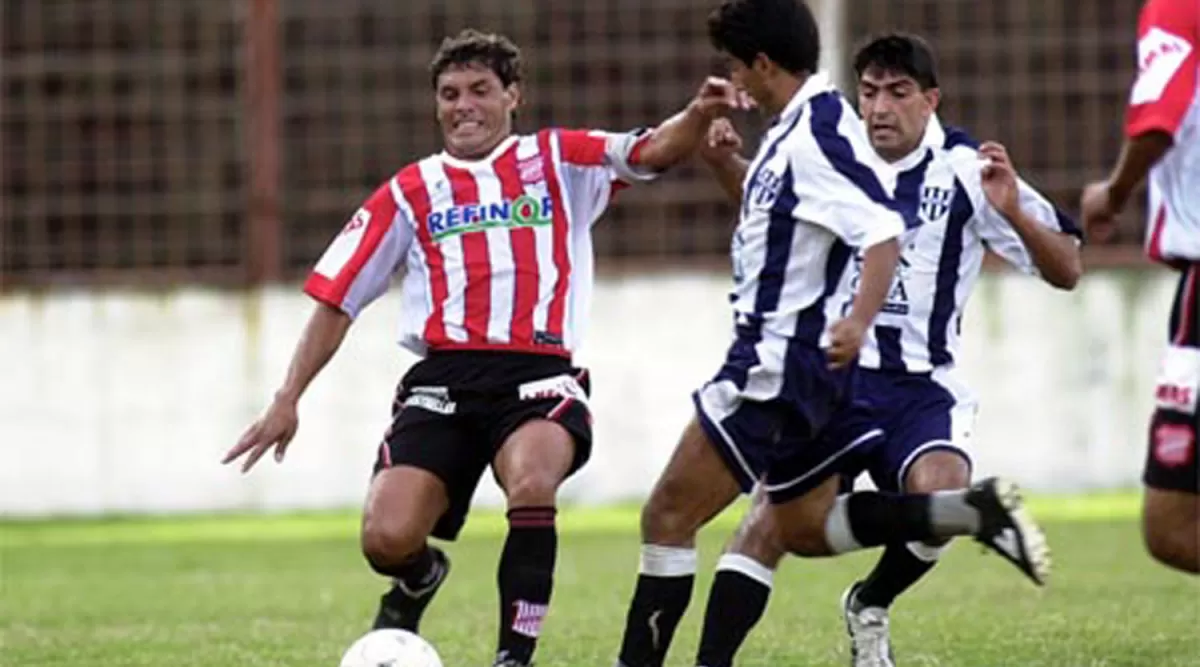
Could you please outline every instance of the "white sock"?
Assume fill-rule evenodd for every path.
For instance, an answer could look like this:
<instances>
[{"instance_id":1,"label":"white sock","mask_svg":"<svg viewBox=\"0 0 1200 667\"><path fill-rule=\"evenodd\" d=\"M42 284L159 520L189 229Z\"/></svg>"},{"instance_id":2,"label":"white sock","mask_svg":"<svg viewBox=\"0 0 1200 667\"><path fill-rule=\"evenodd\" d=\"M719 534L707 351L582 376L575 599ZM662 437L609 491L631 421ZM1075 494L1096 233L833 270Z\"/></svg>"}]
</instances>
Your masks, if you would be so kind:
<instances>
[{"instance_id":1,"label":"white sock","mask_svg":"<svg viewBox=\"0 0 1200 667\"><path fill-rule=\"evenodd\" d=\"M694 547L677 547L654 545L642 545L640 555L639 574L661 577L677 577L694 575L697 568L697 553Z\"/></svg>"}]
</instances>

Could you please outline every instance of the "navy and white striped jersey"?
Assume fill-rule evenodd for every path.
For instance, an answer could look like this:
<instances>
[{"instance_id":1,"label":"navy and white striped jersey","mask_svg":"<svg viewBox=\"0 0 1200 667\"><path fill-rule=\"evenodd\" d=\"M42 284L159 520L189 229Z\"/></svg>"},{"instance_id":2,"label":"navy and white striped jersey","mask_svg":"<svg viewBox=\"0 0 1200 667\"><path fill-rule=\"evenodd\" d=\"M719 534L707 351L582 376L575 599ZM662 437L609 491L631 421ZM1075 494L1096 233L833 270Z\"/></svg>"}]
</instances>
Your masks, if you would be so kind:
<instances>
[{"instance_id":1,"label":"navy and white striped jersey","mask_svg":"<svg viewBox=\"0 0 1200 667\"><path fill-rule=\"evenodd\" d=\"M1009 222L986 199L980 178L985 161L978 156L976 142L961 130L943 127L936 117L929 122L921 148L893 165L899 170L894 196L904 210L916 209L921 224L902 237L902 257L888 298L863 344L859 364L866 368L920 373L952 365L957 355L963 310L981 270L986 248L991 250L1025 273L1036 274L1037 270L1025 246ZM1083 238L1078 226L1023 180L1018 183L1021 210L1048 228ZM855 254L842 276L836 297L841 312L848 312L861 274L861 253Z\"/></svg>"},{"instance_id":2,"label":"navy and white striped jersey","mask_svg":"<svg viewBox=\"0 0 1200 667\"><path fill-rule=\"evenodd\" d=\"M823 344L824 331L837 315L838 302L830 300L853 254L852 248L866 248L901 235L906 228L905 219L891 198L896 170L874 153L860 118L824 75L814 75L800 88L763 139L743 181L743 200L731 250L735 287L730 295L738 326L816 346Z\"/></svg>"}]
</instances>

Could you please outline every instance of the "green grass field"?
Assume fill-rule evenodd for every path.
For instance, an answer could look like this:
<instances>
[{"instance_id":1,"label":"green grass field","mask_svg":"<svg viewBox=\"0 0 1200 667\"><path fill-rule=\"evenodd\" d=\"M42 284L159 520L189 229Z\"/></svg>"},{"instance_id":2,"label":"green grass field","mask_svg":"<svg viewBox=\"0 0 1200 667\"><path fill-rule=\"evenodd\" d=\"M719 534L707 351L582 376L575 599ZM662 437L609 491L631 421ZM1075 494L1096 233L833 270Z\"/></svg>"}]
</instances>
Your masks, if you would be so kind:
<instances>
[{"instance_id":1,"label":"green grass field","mask_svg":"<svg viewBox=\"0 0 1200 667\"><path fill-rule=\"evenodd\" d=\"M268 517L240 516L80 521L0 522L0 666L9 667L220 666L335 667L340 651L365 629L383 586L357 554L355 513ZM1136 495L1034 500L1034 512L1042 519L1055 550L1056 570L1050 588L1039 592L1005 564L968 541L956 544L936 571L893 608L893 636L903 667L932 666L1035 667L1200 666L1200 581L1157 567L1142 551L1136 520ZM554 602L538 658L540 666L612 666L637 563L636 509L565 509L561 515L561 550ZM791 560L782 568L767 617L743 651L743 666L845 665L848 658L836 603L843 588L872 564L873 553L822 561ZM450 548L456 570L428 613L424 629L449 667L487 666L493 649L496 611L494 567L503 538L503 518L493 512L473 516L463 539ZM690 613L679 632L670 665L691 665L711 567L736 516L728 512L702 536L702 572Z\"/></svg>"}]
</instances>

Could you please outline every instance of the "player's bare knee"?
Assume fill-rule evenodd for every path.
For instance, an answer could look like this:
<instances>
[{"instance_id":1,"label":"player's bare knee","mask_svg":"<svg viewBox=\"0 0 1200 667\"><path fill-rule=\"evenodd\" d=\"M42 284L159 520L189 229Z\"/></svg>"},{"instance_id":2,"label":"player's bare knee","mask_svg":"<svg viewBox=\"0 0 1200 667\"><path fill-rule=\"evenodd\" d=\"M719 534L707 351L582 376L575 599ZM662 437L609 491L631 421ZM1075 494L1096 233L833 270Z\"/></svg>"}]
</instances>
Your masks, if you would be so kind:
<instances>
[{"instance_id":1,"label":"player's bare knee","mask_svg":"<svg viewBox=\"0 0 1200 667\"><path fill-rule=\"evenodd\" d=\"M505 489L507 503L510 508L519 507L547 507L555 505L557 492L562 476L557 470L535 469L517 471L510 480L506 482Z\"/></svg>"},{"instance_id":2,"label":"player's bare knee","mask_svg":"<svg viewBox=\"0 0 1200 667\"><path fill-rule=\"evenodd\" d=\"M1192 573L1200 574L1200 552L1195 541L1200 538L1195 531L1174 532L1146 525L1143 532L1145 545L1149 554L1159 562L1179 570Z\"/></svg>"},{"instance_id":3,"label":"player's bare knee","mask_svg":"<svg viewBox=\"0 0 1200 667\"><path fill-rule=\"evenodd\" d=\"M374 570L386 574L409 559L425 545L427 536L422 529L405 522L383 517L367 515L364 519L361 540L361 547L364 556Z\"/></svg>"},{"instance_id":4,"label":"player's bare knee","mask_svg":"<svg viewBox=\"0 0 1200 667\"><path fill-rule=\"evenodd\" d=\"M1189 494L1148 489L1143 516L1143 540L1149 554L1161 563L1186 572L1200 574L1200 497Z\"/></svg>"},{"instance_id":5,"label":"player's bare knee","mask_svg":"<svg viewBox=\"0 0 1200 667\"><path fill-rule=\"evenodd\" d=\"M679 484L661 483L655 487L642 509L640 520L643 543L667 546L684 546L691 543L695 535L696 527L689 527L685 502L685 493Z\"/></svg>"},{"instance_id":6,"label":"player's bare knee","mask_svg":"<svg viewBox=\"0 0 1200 667\"><path fill-rule=\"evenodd\" d=\"M493 467L504 490L509 507L526 507L551 506L555 504L558 487L569 472L574 456L574 442L571 435L561 425L551 421L539 419L524 423L507 440L493 460Z\"/></svg>"},{"instance_id":7,"label":"player's bare knee","mask_svg":"<svg viewBox=\"0 0 1200 667\"><path fill-rule=\"evenodd\" d=\"M970 464L960 453L950 450L933 450L922 455L911 464L904 478L905 491L912 493L929 493L937 491L961 489L970 486Z\"/></svg>"}]
</instances>

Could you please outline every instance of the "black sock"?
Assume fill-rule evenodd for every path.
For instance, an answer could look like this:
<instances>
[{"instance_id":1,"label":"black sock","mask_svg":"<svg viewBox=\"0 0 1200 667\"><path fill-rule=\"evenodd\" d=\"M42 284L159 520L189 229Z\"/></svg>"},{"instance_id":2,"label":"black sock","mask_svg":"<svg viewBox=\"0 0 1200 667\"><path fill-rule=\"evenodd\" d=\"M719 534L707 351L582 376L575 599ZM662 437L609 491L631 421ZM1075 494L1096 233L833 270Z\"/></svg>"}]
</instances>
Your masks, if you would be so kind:
<instances>
[{"instance_id":1,"label":"black sock","mask_svg":"<svg viewBox=\"0 0 1200 667\"><path fill-rule=\"evenodd\" d=\"M937 492L930 494L897 494L869 491L856 492L838 497L826 518L825 535L828 546L836 554L877 546L910 542L925 542L933 539L975 534L979 529L980 516L977 509L966 502L967 490Z\"/></svg>"},{"instance_id":2,"label":"black sock","mask_svg":"<svg viewBox=\"0 0 1200 667\"><path fill-rule=\"evenodd\" d=\"M498 655L525 664L531 660L551 596L557 544L554 507L520 507L508 511L509 530L500 561L497 575L500 597L500 624L498 642Z\"/></svg>"},{"instance_id":3,"label":"black sock","mask_svg":"<svg viewBox=\"0 0 1200 667\"><path fill-rule=\"evenodd\" d=\"M771 571L764 566L744 556L728 553L719 561L708 601L696 664L703 667L731 667L734 656L755 624L759 621L765 610L771 590Z\"/></svg>"},{"instance_id":4,"label":"black sock","mask_svg":"<svg viewBox=\"0 0 1200 667\"><path fill-rule=\"evenodd\" d=\"M695 577L696 553L692 548L643 545L640 570L633 598L628 611L619 657L619 664L625 667L662 667L676 629L689 604Z\"/></svg>"},{"instance_id":5,"label":"black sock","mask_svg":"<svg viewBox=\"0 0 1200 667\"><path fill-rule=\"evenodd\" d=\"M923 545L916 547L922 550L924 557L919 557L913 550L913 545L892 544L887 546L879 562L857 590L851 603L855 608L872 607L888 608L897 596L909 588L934 567L939 549Z\"/></svg>"}]
</instances>

